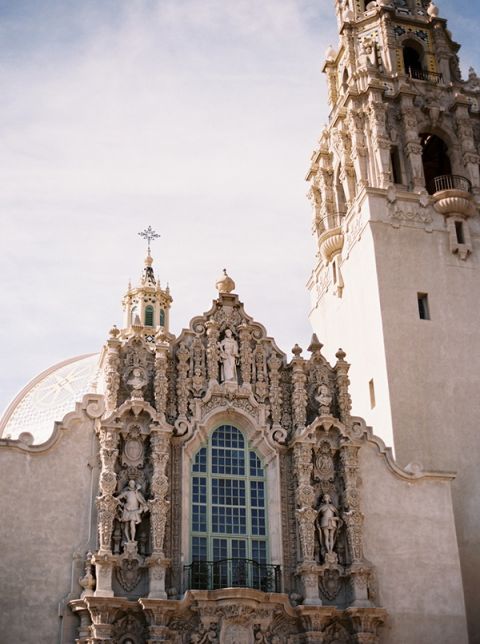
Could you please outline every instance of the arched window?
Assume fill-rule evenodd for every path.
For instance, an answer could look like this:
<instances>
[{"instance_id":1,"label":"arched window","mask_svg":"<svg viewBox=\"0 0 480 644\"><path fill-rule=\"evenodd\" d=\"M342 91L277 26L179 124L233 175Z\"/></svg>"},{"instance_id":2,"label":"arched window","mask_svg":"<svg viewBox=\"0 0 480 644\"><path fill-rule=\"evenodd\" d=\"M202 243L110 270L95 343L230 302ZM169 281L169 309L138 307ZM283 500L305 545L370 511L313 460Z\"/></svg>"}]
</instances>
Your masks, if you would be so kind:
<instances>
[{"instance_id":1,"label":"arched window","mask_svg":"<svg viewBox=\"0 0 480 644\"><path fill-rule=\"evenodd\" d=\"M408 41L404 44L403 51L403 57L405 73L410 75L414 78L423 79L423 51L420 45L412 41Z\"/></svg>"},{"instance_id":2,"label":"arched window","mask_svg":"<svg viewBox=\"0 0 480 644\"><path fill-rule=\"evenodd\" d=\"M266 504L266 482L263 466L256 452L249 447L242 433L232 425L222 425L211 434L208 444L197 452L192 464L191 551L191 573L190 588L217 588L231 586L246 586L264 589L269 566L258 564L267 564L269 557Z\"/></svg>"},{"instance_id":3,"label":"arched window","mask_svg":"<svg viewBox=\"0 0 480 644\"><path fill-rule=\"evenodd\" d=\"M425 186L430 194L436 193L435 178L446 175L451 175L451 165L448 153L448 148L446 144L440 137L429 133L421 135L423 169L425 177Z\"/></svg>"},{"instance_id":4,"label":"arched window","mask_svg":"<svg viewBox=\"0 0 480 644\"><path fill-rule=\"evenodd\" d=\"M154 324L154 310L153 306L149 305L145 308L145 326L153 326Z\"/></svg>"},{"instance_id":5,"label":"arched window","mask_svg":"<svg viewBox=\"0 0 480 644\"><path fill-rule=\"evenodd\" d=\"M138 315L138 308L139 307L135 306L131 309L131 323L132 325L136 323L136 318Z\"/></svg>"},{"instance_id":6,"label":"arched window","mask_svg":"<svg viewBox=\"0 0 480 644\"><path fill-rule=\"evenodd\" d=\"M165 313L164 309L160 309L160 326L165 326Z\"/></svg>"}]
</instances>

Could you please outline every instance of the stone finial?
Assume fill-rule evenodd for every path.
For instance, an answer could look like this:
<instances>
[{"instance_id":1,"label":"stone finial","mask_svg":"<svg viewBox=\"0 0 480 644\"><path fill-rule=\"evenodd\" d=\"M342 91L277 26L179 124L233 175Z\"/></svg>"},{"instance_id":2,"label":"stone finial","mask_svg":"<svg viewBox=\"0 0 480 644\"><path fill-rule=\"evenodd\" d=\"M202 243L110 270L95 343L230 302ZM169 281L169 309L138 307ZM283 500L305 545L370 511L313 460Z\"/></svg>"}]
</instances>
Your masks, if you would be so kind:
<instances>
[{"instance_id":1,"label":"stone finial","mask_svg":"<svg viewBox=\"0 0 480 644\"><path fill-rule=\"evenodd\" d=\"M431 2L427 9L427 12L429 16L433 17L437 17L439 14L439 8L432 2Z\"/></svg>"},{"instance_id":2,"label":"stone finial","mask_svg":"<svg viewBox=\"0 0 480 644\"><path fill-rule=\"evenodd\" d=\"M300 356L303 351L303 350L298 344L294 344L296 345L292 348L292 352L295 358L301 357Z\"/></svg>"},{"instance_id":3,"label":"stone finial","mask_svg":"<svg viewBox=\"0 0 480 644\"><path fill-rule=\"evenodd\" d=\"M216 283L216 287L220 294L225 293L231 293L235 288L235 283L232 278L228 276L226 269L223 269L223 275Z\"/></svg>"},{"instance_id":4,"label":"stone finial","mask_svg":"<svg viewBox=\"0 0 480 644\"><path fill-rule=\"evenodd\" d=\"M109 334L112 338L116 339L120 333L120 332L116 325L114 324L111 329L110 328Z\"/></svg>"},{"instance_id":5,"label":"stone finial","mask_svg":"<svg viewBox=\"0 0 480 644\"><path fill-rule=\"evenodd\" d=\"M321 351L323 344L319 342L317 335L314 333L312 336L310 344L307 349L309 352L314 353Z\"/></svg>"},{"instance_id":6,"label":"stone finial","mask_svg":"<svg viewBox=\"0 0 480 644\"><path fill-rule=\"evenodd\" d=\"M346 355L346 354L341 347L339 349L335 355L338 360L342 361L345 359Z\"/></svg>"}]
</instances>

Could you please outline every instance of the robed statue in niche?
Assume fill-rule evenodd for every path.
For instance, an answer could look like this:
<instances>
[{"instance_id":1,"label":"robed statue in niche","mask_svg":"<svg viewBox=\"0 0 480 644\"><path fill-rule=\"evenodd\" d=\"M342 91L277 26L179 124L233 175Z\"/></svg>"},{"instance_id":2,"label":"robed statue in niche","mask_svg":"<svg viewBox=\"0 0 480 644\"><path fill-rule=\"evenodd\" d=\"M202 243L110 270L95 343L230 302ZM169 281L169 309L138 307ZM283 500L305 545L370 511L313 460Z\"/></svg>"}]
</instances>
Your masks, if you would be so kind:
<instances>
[{"instance_id":1,"label":"robed statue in niche","mask_svg":"<svg viewBox=\"0 0 480 644\"><path fill-rule=\"evenodd\" d=\"M236 365L239 353L238 350L238 343L233 337L232 330L227 328L225 332L225 336L223 340L218 343L221 367L221 382L237 382L237 376Z\"/></svg>"}]
</instances>

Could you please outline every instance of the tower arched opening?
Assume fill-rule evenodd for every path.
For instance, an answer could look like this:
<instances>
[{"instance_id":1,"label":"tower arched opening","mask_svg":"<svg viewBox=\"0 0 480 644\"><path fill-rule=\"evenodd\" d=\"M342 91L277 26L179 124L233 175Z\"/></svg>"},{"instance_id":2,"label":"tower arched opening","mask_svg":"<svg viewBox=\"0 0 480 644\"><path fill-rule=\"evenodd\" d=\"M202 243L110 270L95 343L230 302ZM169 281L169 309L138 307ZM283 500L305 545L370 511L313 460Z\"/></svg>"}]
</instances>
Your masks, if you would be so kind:
<instances>
[{"instance_id":1,"label":"tower arched opening","mask_svg":"<svg viewBox=\"0 0 480 644\"><path fill-rule=\"evenodd\" d=\"M435 134L425 133L421 135L422 153L422 157L426 188L430 195L436 192L435 179L441 176L451 175L451 164L448 152L448 147L444 140Z\"/></svg>"},{"instance_id":2,"label":"tower arched opening","mask_svg":"<svg viewBox=\"0 0 480 644\"><path fill-rule=\"evenodd\" d=\"M407 40L403 46L403 58L405 73L415 78L423 79L424 67L423 63L424 53L421 45L412 40Z\"/></svg>"}]
</instances>

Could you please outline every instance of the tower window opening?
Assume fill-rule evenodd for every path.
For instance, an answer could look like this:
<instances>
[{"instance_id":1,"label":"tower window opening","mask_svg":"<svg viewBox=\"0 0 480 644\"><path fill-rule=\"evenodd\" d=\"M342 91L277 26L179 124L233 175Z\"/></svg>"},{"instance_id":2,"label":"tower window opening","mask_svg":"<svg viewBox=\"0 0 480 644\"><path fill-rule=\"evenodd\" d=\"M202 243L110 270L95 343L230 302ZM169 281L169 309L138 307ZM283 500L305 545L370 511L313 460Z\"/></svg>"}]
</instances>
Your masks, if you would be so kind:
<instances>
[{"instance_id":1,"label":"tower window opening","mask_svg":"<svg viewBox=\"0 0 480 644\"><path fill-rule=\"evenodd\" d=\"M337 283L337 272L336 263L337 262L333 261L332 266L332 270L333 284L336 285Z\"/></svg>"},{"instance_id":2,"label":"tower window opening","mask_svg":"<svg viewBox=\"0 0 480 644\"><path fill-rule=\"evenodd\" d=\"M419 46L410 42L403 47L403 59L405 72L413 77L423 79L422 51Z\"/></svg>"},{"instance_id":3,"label":"tower window opening","mask_svg":"<svg viewBox=\"0 0 480 644\"><path fill-rule=\"evenodd\" d=\"M135 306L131 309L131 323L132 325L136 324L136 319L138 315L138 308L139 307Z\"/></svg>"},{"instance_id":4,"label":"tower window opening","mask_svg":"<svg viewBox=\"0 0 480 644\"><path fill-rule=\"evenodd\" d=\"M369 388L370 404L370 408L373 409L375 408L376 404L375 390L374 381L372 378L369 382Z\"/></svg>"},{"instance_id":5,"label":"tower window opening","mask_svg":"<svg viewBox=\"0 0 480 644\"><path fill-rule=\"evenodd\" d=\"M160 326L165 326L165 313L164 309L160 309Z\"/></svg>"},{"instance_id":6,"label":"tower window opening","mask_svg":"<svg viewBox=\"0 0 480 644\"><path fill-rule=\"evenodd\" d=\"M428 294L424 293L417 293L418 308L419 314L420 319L425 320L431 320L430 316L428 300Z\"/></svg>"},{"instance_id":7,"label":"tower window opening","mask_svg":"<svg viewBox=\"0 0 480 644\"><path fill-rule=\"evenodd\" d=\"M451 165L448 153L448 148L445 142L438 136L426 133L421 135L422 154L422 158L425 180L425 185L429 194L434 194L436 190L435 185L435 178L445 175L451 175Z\"/></svg>"},{"instance_id":8,"label":"tower window opening","mask_svg":"<svg viewBox=\"0 0 480 644\"><path fill-rule=\"evenodd\" d=\"M342 87L343 91L346 91L348 88L348 81L349 77L347 68L345 68L343 73L342 80Z\"/></svg>"},{"instance_id":9,"label":"tower window opening","mask_svg":"<svg viewBox=\"0 0 480 644\"><path fill-rule=\"evenodd\" d=\"M465 243L465 239L463 222L459 221L455 221L455 227L456 239L458 244L463 244Z\"/></svg>"},{"instance_id":10,"label":"tower window opening","mask_svg":"<svg viewBox=\"0 0 480 644\"><path fill-rule=\"evenodd\" d=\"M148 306L146 307L145 312L145 326L153 326L154 324L154 311L153 306Z\"/></svg>"},{"instance_id":11,"label":"tower window opening","mask_svg":"<svg viewBox=\"0 0 480 644\"><path fill-rule=\"evenodd\" d=\"M399 150L397 146L393 146L391 150L390 161L391 159L391 164L392 180L394 184L402 184L402 172L401 167Z\"/></svg>"}]
</instances>

